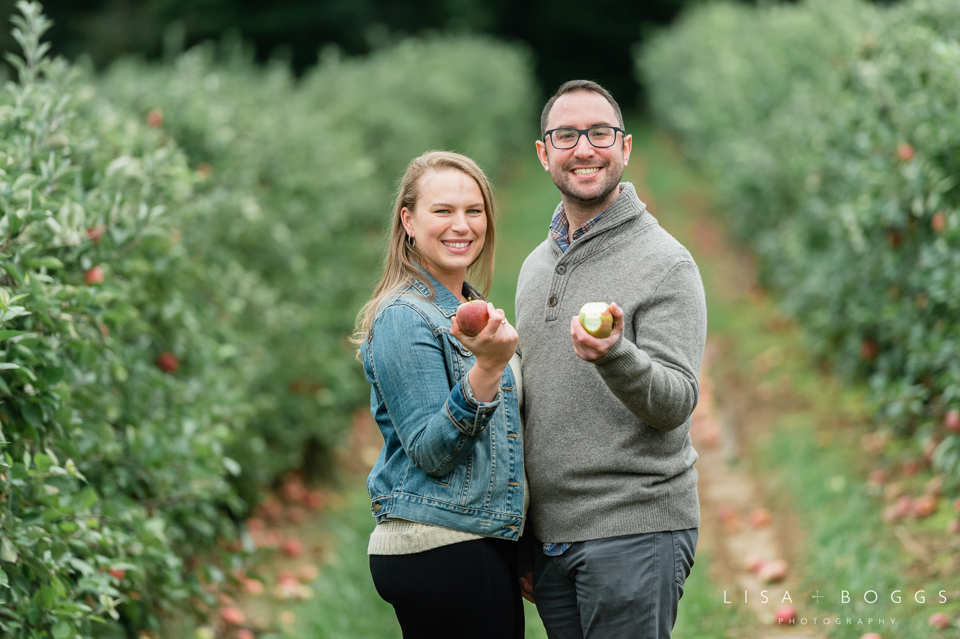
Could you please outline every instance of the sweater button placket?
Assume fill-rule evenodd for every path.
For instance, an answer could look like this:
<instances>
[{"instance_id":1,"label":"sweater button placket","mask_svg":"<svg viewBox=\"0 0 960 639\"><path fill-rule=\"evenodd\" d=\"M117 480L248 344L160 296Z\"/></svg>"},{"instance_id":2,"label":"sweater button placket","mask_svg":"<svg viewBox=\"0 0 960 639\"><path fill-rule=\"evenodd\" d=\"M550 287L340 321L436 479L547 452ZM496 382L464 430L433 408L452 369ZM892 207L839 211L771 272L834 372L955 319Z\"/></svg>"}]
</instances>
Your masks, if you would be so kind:
<instances>
[{"instance_id":1,"label":"sweater button placket","mask_svg":"<svg viewBox=\"0 0 960 639\"><path fill-rule=\"evenodd\" d=\"M566 271L566 266L563 264L561 264L556 267L556 272L559 274L563 275Z\"/></svg>"}]
</instances>

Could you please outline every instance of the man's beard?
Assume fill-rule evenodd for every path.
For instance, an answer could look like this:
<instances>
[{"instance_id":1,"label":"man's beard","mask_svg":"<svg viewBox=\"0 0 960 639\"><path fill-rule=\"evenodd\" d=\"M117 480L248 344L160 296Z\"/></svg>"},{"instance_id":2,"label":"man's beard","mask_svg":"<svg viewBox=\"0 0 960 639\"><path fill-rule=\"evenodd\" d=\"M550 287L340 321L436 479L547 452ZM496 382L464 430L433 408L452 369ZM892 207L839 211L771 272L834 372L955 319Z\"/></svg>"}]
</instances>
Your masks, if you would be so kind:
<instances>
[{"instance_id":1,"label":"man's beard","mask_svg":"<svg viewBox=\"0 0 960 639\"><path fill-rule=\"evenodd\" d=\"M563 167L562 177L559 182L555 174L551 174L555 184L567 202L581 209L589 209L606 200L614 190L618 188L623 174L623 167L615 174L609 165L603 167L608 174L598 194L587 197L583 197L574 192L576 185L573 178L569 177L569 171L577 166Z\"/></svg>"}]
</instances>

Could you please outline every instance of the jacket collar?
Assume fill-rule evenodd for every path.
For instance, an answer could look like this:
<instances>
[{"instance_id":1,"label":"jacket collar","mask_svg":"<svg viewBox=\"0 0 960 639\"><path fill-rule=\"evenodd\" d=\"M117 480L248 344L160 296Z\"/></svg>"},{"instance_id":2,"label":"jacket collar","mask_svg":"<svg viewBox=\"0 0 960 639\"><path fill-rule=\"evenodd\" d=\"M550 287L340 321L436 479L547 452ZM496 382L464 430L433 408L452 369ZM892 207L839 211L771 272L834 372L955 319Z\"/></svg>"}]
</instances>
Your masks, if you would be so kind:
<instances>
[{"instance_id":1,"label":"jacket collar","mask_svg":"<svg viewBox=\"0 0 960 639\"><path fill-rule=\"evenodd\" d=\"M418 265L420 277L411 282L410 287L432 302L445 316L450 317L456 314L457 309L461 303L457 297L427 271L423 267ZM464 281L463 295L474 300L484 299L480 292L468 283ZM432 285L434 292L434 297L430 299L430 291L427 282Z\"/></svg>"}]
</instances>

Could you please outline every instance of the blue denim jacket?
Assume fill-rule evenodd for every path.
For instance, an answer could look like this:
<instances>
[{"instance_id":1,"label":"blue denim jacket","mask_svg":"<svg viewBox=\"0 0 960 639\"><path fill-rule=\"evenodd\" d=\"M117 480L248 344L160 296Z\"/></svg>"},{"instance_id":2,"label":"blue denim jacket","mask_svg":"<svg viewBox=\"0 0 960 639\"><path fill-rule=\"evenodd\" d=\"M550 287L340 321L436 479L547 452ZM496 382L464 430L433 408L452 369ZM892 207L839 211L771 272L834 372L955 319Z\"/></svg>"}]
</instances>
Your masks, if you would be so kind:
<instances>
[{"instance_id":1,"label":"blue denim jacket","mask_svg":"<svg viewBox=\"0 0 960 639\"><path fill-rule=\"evenodd\" d=\"M366 341L360 346L365 375L371 385L371 410L384 438L384 446L366 482L376 521L396 518L431 524L487 536L517 539L523 524L524 478L519 406L511 367L506 367L497 396L490 402L477 402L465 378L476 358L449 333L459 302L453 294L426 272L422 273L435 289L435 299L426 299L429 290L423 281L414 281L379 307ZM471 289L471 297L481 297Z\"/></svg>"}]
</instances>

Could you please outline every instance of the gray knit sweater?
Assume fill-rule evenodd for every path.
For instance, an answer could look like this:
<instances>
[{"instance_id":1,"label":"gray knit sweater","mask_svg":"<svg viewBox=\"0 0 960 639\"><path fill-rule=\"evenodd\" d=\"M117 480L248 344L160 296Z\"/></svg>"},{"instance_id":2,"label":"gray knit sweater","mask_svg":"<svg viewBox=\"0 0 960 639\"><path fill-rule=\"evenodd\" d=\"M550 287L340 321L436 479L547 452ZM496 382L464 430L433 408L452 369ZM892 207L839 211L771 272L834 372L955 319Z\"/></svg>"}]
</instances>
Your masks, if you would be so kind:
<instances>
[{"instance_id":1,"label":"gray knit sweater","mask_svg":"<svg viewBox=\"0 0 960 639\"><path fill-rule=\"evenodd\" d=\"M699 527L700 518L694 464L698 457L689 437L690 417L699 397L698 377L706 336L706 305L700 273L688 251L658 224L639 199L632 184L624 183L619 197L598 223L564 252L549 238L536 248L524 262L518 282L516 308L525 392L525 466L531 493L530 524L540 542L570 542L624 535ZM582 361L574 352L570 335L570 320L585 302L615 302L626 312L623 336L607 354L593 362Z\"/></svg>"}]
</instances>

